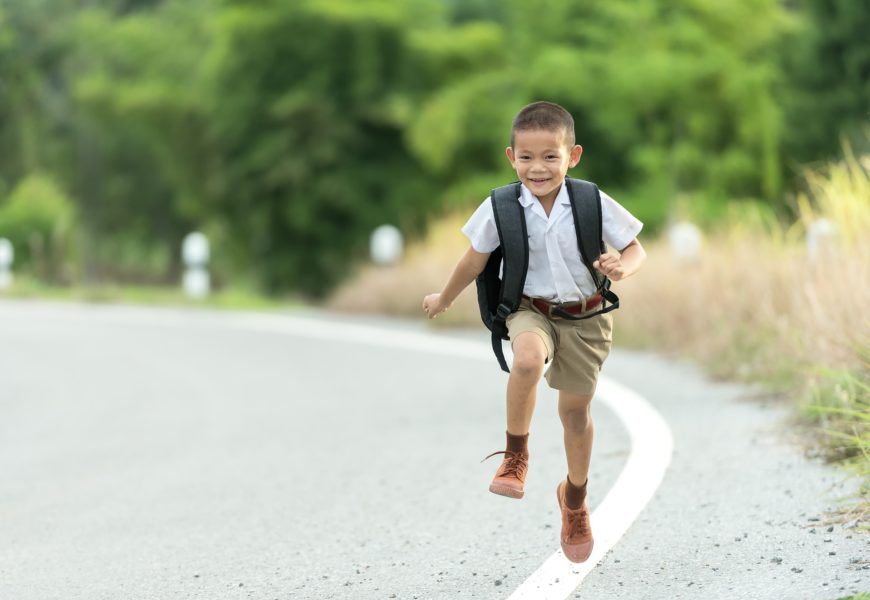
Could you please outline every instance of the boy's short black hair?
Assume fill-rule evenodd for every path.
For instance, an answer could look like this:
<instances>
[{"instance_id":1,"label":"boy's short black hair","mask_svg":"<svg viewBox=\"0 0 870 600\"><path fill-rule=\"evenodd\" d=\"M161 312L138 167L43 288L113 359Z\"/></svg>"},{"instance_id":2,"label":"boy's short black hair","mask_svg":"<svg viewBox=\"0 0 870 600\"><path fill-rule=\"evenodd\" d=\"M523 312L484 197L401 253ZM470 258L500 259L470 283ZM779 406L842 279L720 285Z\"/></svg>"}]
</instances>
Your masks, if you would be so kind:
<instances>
[{"instance_id":1,"label":"boy's short black hair","mask_svg":"<svg viewBox=\"0 0 870 600\"><path fill-rule=\"evenodd\" d=\"M564 131L566 145L571 148L575 143L574 120L570 113L560 105L545 101L539 101L528 105L521 109L512 121L511 138L511 148L515 142L515 132L520 131L542 129L552 131Z\"/></svg>"}]
</instances>

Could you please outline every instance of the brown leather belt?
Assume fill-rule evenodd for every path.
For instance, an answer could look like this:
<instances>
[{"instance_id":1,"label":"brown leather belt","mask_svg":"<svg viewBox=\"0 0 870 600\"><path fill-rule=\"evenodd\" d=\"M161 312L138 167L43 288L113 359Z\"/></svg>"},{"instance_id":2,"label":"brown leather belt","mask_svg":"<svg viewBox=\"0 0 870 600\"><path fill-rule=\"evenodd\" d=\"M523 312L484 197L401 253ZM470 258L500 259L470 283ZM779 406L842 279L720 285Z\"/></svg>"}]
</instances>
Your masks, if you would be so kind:
<instances>
[{"instance_id":1,"label":"brown leather belt","mask_svg":"<svg viewBox=\"0 0 870 600\"><path fill-rule=\"evenodd\" d=\"M551 303L539 298L533 298L523 295L523 298L527 299L541 312L549 316L558 318L558 315L552 315L554 309L559 308L569 314L578 315L591 310L601 304L603 298L601 294L595 294L584 301L572 302L560 304Z\"/></svg>"}]
</instances>

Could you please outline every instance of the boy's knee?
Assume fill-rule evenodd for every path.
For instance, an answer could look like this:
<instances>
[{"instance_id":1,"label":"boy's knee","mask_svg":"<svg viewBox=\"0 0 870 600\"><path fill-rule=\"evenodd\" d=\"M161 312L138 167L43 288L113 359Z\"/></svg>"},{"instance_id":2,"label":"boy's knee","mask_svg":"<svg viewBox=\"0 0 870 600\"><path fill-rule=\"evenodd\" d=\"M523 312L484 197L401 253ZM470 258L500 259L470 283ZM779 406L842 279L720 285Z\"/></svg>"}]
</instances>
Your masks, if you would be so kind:
<instances>
[{"instance_id":1,"label":"boy's knee","mask_svg":"<svg viewBox=\"0 0 870 600\"><path fill-rule=\"evenodd\" d=\"M543 352L533 348L528 348L515 353L511 369L513 373L520 377L525 378L539 377L543 369L546 357Z\"/></svg>"},{"instance_id":2,"label":"boy's knee","mask_svg":"<svg viewBox=\"0 0 870 600\"><path fill-rule=\"evenodd\" d=\"M561 412L562 421L564 428L572 432L581 433L585 432L591 424L591 415L588 408L572 408Z\"/></svg>"},{"instance_id":3,"label":"boy's knee","mask_svg":"<svg viewBox=\"0 0 870 600\"><path fill-rule=\"evenodd\" d=\"M573 432L580 433L585 432L592 423L591 414L591 396L587 397L582 397L578 396L571 399L571 402L564 401L560 402L559 412L561 420L565 429Z\"/></svg>"},{"instance_id":4,"label":"boy's knee","mask_svg":"<svg viewBox=\"0 0 870 600\"><path fill-rule=\"evenodd\" d=\"M534 332L529 331L520 334L516 339L512 345L514 356L511 371L524 378L539 377L544 367L547 356L547 350L544 342L538 334Z\"/></svg>"}]
</instances>

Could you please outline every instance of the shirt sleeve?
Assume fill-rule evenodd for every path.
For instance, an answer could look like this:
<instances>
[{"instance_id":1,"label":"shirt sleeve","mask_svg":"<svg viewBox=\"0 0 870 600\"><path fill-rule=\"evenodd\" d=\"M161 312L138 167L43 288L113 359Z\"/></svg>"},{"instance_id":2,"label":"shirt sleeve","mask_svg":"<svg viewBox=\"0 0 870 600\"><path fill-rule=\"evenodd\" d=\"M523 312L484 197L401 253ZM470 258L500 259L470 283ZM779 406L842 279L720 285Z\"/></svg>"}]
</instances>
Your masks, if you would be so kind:
<instances>
[{"instance_id":1,"label":"shirt sleeve","mask_svg":"<svg viewBox=\"0 0 870 600\"><path fill-rule=\"evenodd\" d=\"M603 191L600 190L602 214L602 237L606 244L617 250L621 251L639 234L643 227L643 223Z\"/></svg>"},{"instance_id":2,"label":"shirt sleeve","mask_svg":"<svg viewBox=\"0 0 870 600\"><path fill-rule=\"evenodd\" d=\"M462 228L462 233L468 237L474 250L481 253L489 253L496 249L499 245L499 238L491 202L489 196L478 208Z\"/></svg>"}]
</instances>

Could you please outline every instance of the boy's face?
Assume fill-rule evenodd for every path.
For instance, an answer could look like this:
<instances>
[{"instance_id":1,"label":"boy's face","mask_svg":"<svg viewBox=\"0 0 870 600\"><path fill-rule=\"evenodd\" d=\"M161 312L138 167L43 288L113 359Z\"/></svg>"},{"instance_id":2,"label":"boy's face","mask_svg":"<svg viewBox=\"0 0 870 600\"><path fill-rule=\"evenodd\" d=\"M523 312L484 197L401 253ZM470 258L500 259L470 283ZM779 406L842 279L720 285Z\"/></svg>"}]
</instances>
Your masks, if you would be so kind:
<instances>
[{"instance_id":1,"label":"boy's face","mask_svg":"<svg viewBox=\"0 0 870 600\"><path fill-rule=\"evenodd\" d=\"M563 182L568 170L579 162L583 150L580 145L567 146L565 142L565 130L532 129L516 131L514 135L514 146L506 148L506 153L521 182L536 196L543 202L550 202L554 200Z\"/></svg>"}]
</instances>

